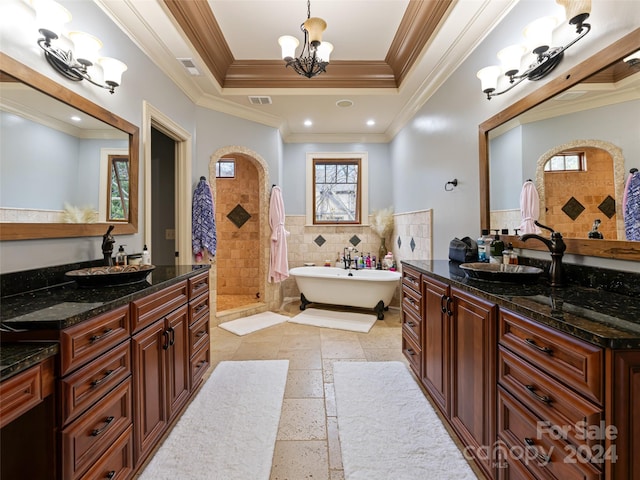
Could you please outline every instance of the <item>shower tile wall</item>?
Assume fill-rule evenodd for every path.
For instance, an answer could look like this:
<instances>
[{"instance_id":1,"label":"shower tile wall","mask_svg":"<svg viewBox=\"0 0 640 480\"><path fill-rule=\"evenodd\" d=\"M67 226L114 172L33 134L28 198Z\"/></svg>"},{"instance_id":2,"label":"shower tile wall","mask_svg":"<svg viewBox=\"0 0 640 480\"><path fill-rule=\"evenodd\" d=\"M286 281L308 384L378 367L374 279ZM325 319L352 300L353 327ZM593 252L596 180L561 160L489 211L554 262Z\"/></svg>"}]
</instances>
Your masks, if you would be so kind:
<instances>
[{"instance_id":1,"label":"shower tile wall","mask_svg":"<svg viewBox=\"0 0 640 480\"><path fill-rule=\"evenodd\" d=\"M256 168L248 159L238 156L236 160L236 177L231 179L216 179L216 224L218 241L217 246L217 295L254 295L260 291L259 280L259 220L260 216L259 205L258 173ZM239 229L227 216L237 205L241 205L251 216Z\"/></svg>"},{"instance_id":2,"label":"shower tile wall","mask_svg":"<svg viewBox=\"0 0 640 480\"><path fill-rule=\"evenodd\" d=\"M318 266L322 266L328 259L333 267L338 255L343 252L344 248L353 245L349 242L355 235L360 241L356 247L359 252L370 253L377 256L380 245L380 240L377 234L372 231L369 226L314 226L305 224L305 216L287 215L285 222L285 228L291 233L287 240L289 268L302 266L306 263L313 263ZM387 247L391 249L399 267L401 260L410 259L420 259L429 260L432 256L432 210L421 211L394 215L394 232L386 242ZM294 279L290 277L283 284L283 297L300 297ZM397 306L397 294L391 304ZM316 241L320 235L324 241Z\"/></svg>"}]
</instances>

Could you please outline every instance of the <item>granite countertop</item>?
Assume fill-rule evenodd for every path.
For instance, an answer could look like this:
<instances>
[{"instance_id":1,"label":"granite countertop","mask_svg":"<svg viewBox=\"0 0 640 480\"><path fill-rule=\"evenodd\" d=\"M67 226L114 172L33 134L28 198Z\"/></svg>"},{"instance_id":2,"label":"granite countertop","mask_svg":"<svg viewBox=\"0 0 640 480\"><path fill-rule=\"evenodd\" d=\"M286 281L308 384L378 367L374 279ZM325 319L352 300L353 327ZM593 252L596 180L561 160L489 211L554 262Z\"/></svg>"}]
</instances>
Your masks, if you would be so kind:
<instances>
[{"instance_id":1,"label":"granite countertop","mask_svg":"<svg viewBox=\"0 0 640 480\"><path fill-rule=\"evenodd\" d=\"M14 332L42 330L51 331L66 328L177 283L209 269L210 265L165 266L156 266L155 270L143 281L127 285L96 288L79 287L74 280L5 296L0 299L0 382L58 353L59 349L58 343L54 342L6 341L7 338L14 340ZM9 281L13 283L10 288L18 292L23 284L25 289L39 282L33 281L36 276L45 274L39 271L12 275ZM11 289L3 287L3 293Z\"/></svg>"},{"instance_id":2,"label":"granite countertop","mask_svg":"<svg viewBox=\"0 0 640 480\"><path fill-rule=\"evenodd\" d=\"M174 266L158 266L144 281L126 285L95 288L79 287L73 280L54 286L3 297L0 304L0 321L3 327L14 329L43 330L58 330L63 329L152 293L179 282L210 268L210 265L196 265Z\"/></svg>"},{"instance_id":3,"label":"granite countertop","mask_svg":"<svg viewBox=\"0 0 640 480\"><path fill-rule=\"evenodd\" d=\"M38 364L48 358L57 355L59 350L58 344L54 342L22 342L18 343L3 343L0 347L0 381L3 381L33 366Z\"/></svg>"},{"instance_id":4,"label":"granite countertop","mask_svg":"<svg viewBox=\"0 0 640 480\"><path fill-rule=\"evenodd\" d=\"M427 261L413 260L402 263L472 294L486 299L500 306L599 346L617 349L640 349L640 303L637 296L629 296L594 288L572 285L562 288L552 288L544 281L531 284L515 284L469 279L457 263L444 260Z\"/></svg>"}]
</instances>

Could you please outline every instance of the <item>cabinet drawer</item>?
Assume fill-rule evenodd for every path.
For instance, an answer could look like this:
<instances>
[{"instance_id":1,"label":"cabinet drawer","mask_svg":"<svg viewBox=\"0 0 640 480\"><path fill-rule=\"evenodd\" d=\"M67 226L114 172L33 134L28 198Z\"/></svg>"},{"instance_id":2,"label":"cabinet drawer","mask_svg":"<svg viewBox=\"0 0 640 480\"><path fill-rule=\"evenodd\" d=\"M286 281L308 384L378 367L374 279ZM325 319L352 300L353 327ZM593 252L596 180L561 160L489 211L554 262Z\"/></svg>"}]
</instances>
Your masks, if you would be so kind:
<instances>
[{"instance_id":1,"label":"cabinet drawer","mask_svg":"<svg viewBox=\"0 0 640 480\"><path fill-rule=\"evenodd\" d=\"M63 330L61 334L61 375L64 375L92 360L103 353L111 349L130 336L130 321L129 306L125 305L89 320Z\"/></svg>"},{"instance_id":2,"label":"cabinet drawer","mask_svg":"<svg viewBox=\"0 0 640 480\"><path fill-rule=\"evenodd\" d=\"M40 403L53 389L53 385L44 385L45 381L53 384L53 358L50 358L0 383L0 429L8 424Z\"/></svg>"},{"instance_id":3,"label":"cabinet drawer","mask_svg":"<svg viewBox=\"0 0 640 480\"><path fill-rule=\"evenodd\" d=\"M419 379L421 376L421 351L420 347L416 344L410 336L411 334L406 331L406 328L403 328L402 343L402 351L408 360L411 367Z\"/></svg>"},{"instance_id":4,"label":"cabinet drawer","mask_svg":"<svg viewBox=\"0 0 640 480\"><path fill-rule=\"evenodd\" d=\"M402 285L412 289L419 293L421 292L421 275L418 271L411 268L403 264L402 271Z\"/></svg>"},{"instance_id":5,"label":"cabinet drawer","mask_svg":"<svg viewBox=\"0 0 640 480\"><path fill-rule=\"evenodd\" d=\"M576 455L574 447L565 443L556 437L550 437L545 431L540 429L540 420L512 396L499 387L498 396L498 438L506 443L506 447L501 453L504 458L500 458L500 465L508 456L522 463L535 474L535 478L556 478L564 480L595 480L601 478L601 473L585 460Z\"/></svg>"},{"instance_id":6,"label":"cabinet drawer","mask_svg":"<svg viewBox=\"0 0 640 480\"><path fill-rule=\"evenodd\" d=\"M191 388L192 391L196 389L200 381L205 373L208 369L210 365L210 346L208 345L196 353L193 357L190 362Z\"/></svg>"},{"instance_id":7,"label":"cabinet drawer","mask_svg":"<svg viewBox=\"0 0 640 480\"><path fill-rule=\"evenodd\" d=\"M79 415L106 394L123 380L131 374L131 365L130 342L129 340L109 351L75 372L63 378L60 383L61 387L62 423L64 426Z\"/></svg>"},{"instance_id":8,"label":"cabinet drawer","mask_svg":"<svg viewBox=\"0 0 640 480\"><path fill-rule=\"evenodd\" d=\"M500 346L499 351L499 383L544 421L549 422L550 428L558 428L567 439L576 445L585 443L592 446L600 440L585 440L584 428L588 426L599 427L602 416L602 412L600 408L533 367L517 356Z\"/></svg>"},{"instance_id":9,"label":"cabinet drawer","mask_svg":"<svg viewBox=\"0 0 640 480\"><path fill-rule=\"evenodd\" d=\"M139 331L187 302L188 296L188 292L187 281L183 281L176 284L149 295L140 300L136 300L131 303L132 316L132 334Z\"/></svg>"},{"instance_id":10,"label":"cabinet drawer","mask_svg":"<svg viewBox=\"0 0 640 480\"><path fill-rule=\"evenodd\" d=\"M188 280L188 284L189 300L193 299L202 294L209 291L209 270L207 269L202 273L189 278Z\"/></svg>"},{"instance_id":11,"label":"cabinet drawer","mask_svg":"<svg viewBox=\"0 0 640 480\"><path fill-rule=\"evenodd\" d=\"M192 356L203 346L210 342L209 325L209 320L208 316L203 316L189 327L190 347L190 356Z\"/></svg>"},{"instance_id":12,"label":"cabinet drawer","mask_svg":"<svg viewBox=\"0 0 640 480\"><path fill-rule=\"evenodd\" d=\"M402 293L402 307L403 311L410 311L416 316L420 318L422 314L422 299L421 295L404 285L403 284Z\"/></svg>"},{"instance_id":13,"label":"cabinet drawer","mask_svg":"<svg viewBox=\"0 0 640 480\"><path fill-rule=\"evenodd\" d=\"M63 478L68 479L75 479L84 473L113 443L132 423L132 415L131 380L127 379L107 396L100 400L97 404L62 431L61 436L62 440Z\"/></svg>"},{"instance_id":14,"label":"cabinet drawer","mask_svg":"<svg viewBox=\"0 0 640 480\"><path fill-rule=\"evenodd\" d=\"M601 405L603 401L603 349L505 310L500 311L500 321L499 342L547 373Z\"/></svg>"},{"instance_id":15,"label":"cabinet drawer","mask_svg":"<svg viewBox=\"0 0 640 480\"><path fill-rule=\"evenodd\" d=\"M402 325L407 331L411 332L414 336L414 340L418 345L422 345L421 323L422 323L418 317L408 309L403 309L402 314Z\"/></svg>"},{"instance_id":16,"label":"cabinet drawer","mask_svg":"<svg viewBox=\"0 0 640 480\"><path fill-rule=\"evenodd\" d=\"M133 470L133 426L129 426L120 436L88 471L82 478L91 479L125 479L129 477Z\"/></svg>"},{"instance_id":17,"label":"cabinet drawer","mask_svg":"<svg viewBox=\"0 0 640 480\"><path fill-rule=\"evenodd\" d=\"M194 300L189 303L189 312L190 324L205 316L207 317L210 311L209 304L209 295L202 295L202 296Z\"/></svg>"}]
</instances>

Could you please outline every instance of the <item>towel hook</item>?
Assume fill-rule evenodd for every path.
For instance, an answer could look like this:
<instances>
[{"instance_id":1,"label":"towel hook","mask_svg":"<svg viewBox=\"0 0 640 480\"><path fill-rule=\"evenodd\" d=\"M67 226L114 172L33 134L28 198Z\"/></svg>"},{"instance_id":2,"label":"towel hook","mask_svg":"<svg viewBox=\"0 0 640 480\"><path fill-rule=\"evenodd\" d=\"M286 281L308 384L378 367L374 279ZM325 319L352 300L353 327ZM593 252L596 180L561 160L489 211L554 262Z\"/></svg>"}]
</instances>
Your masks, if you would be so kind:
<instances>
[{"instance_id":1,"label":"towel hook","mask_svg":"<svg viewBox=\"0 0 640 480\"><path fill-rule=\"evenodd\" d=\"M453 181L448 181L445 185L444 187L445 191L452 191L458 184L458 180L456 179L451 180ZM451 189L447 187L450 185L452 185Z\"/></svg>"}]
</instances>

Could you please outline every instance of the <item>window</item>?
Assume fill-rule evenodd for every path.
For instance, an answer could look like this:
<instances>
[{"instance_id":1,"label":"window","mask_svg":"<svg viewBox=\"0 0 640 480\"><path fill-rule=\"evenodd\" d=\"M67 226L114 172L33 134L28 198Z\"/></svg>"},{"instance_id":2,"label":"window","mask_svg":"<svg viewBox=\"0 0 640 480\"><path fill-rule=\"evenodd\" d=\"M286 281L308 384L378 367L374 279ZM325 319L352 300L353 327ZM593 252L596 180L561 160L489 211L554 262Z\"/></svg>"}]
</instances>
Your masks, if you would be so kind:
<instances>
[{"instance_id":1,"label":"window","mask_svg":"<svg viewBox=\"0 0 640 480\"><path fill-rule=\"evenodd\" d=\"M360 175L360 163L358 159L353 160L345 159L332 160L326 159L314 159L314 224L329 223L333 224L344 223L360 223L359 191Z\"/></svg>"},{"instance_id":2,"label":"window","mask_svg":"<svg viewBox=\"0 0 640 480\"><path fill-rule=\"evenodd\" d=\"M235 178L235 159L231 158L220 158L216 163L216 178Z\"/></svg>"},{"instance_id":3,"label":"window","mask_svg":"<svg viewBox=\"0 0 640 480\"><path fill-rule=\"evenodd\" d=\"M108 221L128 221L129 209L129 156L109 155L108 159L109 165L109 176L107 197L108 215L107 214Z\"/></svg>"},{"instance_id":4,"label":"window","mask_svg":"<svg viewBox=\"0 0 640 480\"><path fill-rule=\"evenodd\" d=\"M586 171L586 160L584 152L562 152L550 158L546 163L544 167L544 172L584 171Z\"/></svg>"}]
</instances>

